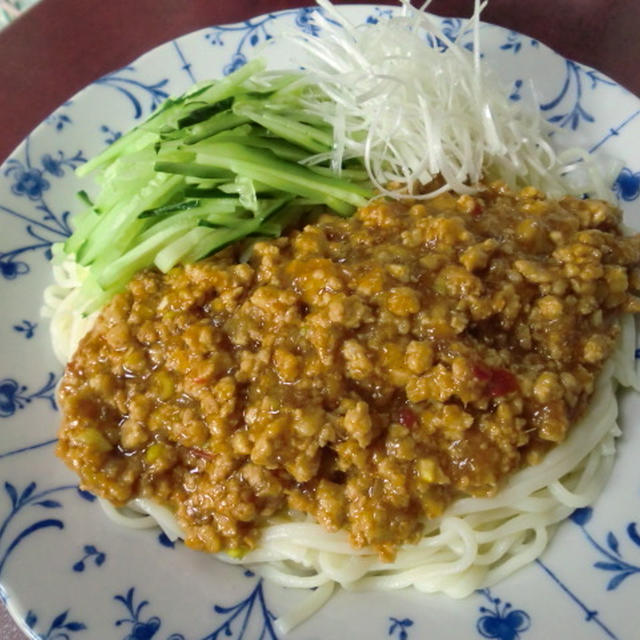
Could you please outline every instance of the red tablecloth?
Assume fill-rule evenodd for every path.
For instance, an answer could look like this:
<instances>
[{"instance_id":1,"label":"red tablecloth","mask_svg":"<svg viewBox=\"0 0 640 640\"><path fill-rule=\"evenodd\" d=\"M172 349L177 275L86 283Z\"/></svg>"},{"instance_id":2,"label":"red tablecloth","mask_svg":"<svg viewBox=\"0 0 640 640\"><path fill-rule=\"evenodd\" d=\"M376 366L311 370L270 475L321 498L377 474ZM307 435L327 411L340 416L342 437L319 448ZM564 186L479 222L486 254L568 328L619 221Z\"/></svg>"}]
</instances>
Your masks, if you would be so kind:
<instances>
[{"instance_id":1,"label":"red tablecloth","mask_svg":"<svg viewBox=\"0 0 640 640\"><path fill-rule=\"evenodd\" d=\"M43 0L0 33L0 162L4 160L20 141L53 110L77 91L105 73L119 68L149 49L175 37L206 26L238 21L269 11L311 4L310 0ZM530 2L507 0L490 0L482 19L528 34L540 40L565 56L594 67L607 74L636 94L640 96L640 2L636 0L537 0ZM433 0L429 10L443 15L469 16L473 6L473 0ZM4 608L0 607L0 639L5 640L23 640L24 636L10 620Z\"/></svg>"}]
</instances>

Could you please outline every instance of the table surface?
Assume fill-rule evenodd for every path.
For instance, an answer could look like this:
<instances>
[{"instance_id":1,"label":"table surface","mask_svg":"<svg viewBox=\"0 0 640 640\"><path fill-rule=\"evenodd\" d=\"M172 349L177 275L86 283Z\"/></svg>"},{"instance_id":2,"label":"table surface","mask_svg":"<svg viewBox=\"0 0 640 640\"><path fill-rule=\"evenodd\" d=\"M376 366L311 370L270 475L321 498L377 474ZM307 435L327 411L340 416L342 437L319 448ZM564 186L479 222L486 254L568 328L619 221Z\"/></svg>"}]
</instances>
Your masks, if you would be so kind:
<instances>
[{"instance_id":1,"label":"table surface","mask_svg":"<svg viewBox=\"0 0 640 640\"><path fill-rule=\"evenodd\" d=\"M0 139L0 163L4 160L30 131L73 94L100 76L123 66L149 49L166 41L206 26L240 21L265 12L311 4L311 0L153 0L43 0L0 33L0 121L2 128ZM491 0L483 15L483 20L516 30L538 39L566 57L596 68L640 96L640 71L636 62L640 59L640 3L635 0L537 0L533 2L515 2L511 0ZM474 0L433 0L429 8L434 13L451 16L470 16ZM0 606L0 639L5 640L24 640L24 636L10 619L5 609Z\"/></svg>"}]
</instances>

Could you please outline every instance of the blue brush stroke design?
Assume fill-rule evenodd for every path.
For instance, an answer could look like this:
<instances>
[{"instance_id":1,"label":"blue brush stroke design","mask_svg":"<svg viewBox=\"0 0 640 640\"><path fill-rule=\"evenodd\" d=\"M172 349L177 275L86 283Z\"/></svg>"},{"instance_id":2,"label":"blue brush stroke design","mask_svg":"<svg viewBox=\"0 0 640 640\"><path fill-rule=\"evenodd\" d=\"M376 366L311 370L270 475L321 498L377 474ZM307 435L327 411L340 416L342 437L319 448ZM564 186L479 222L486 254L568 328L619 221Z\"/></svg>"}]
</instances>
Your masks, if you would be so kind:
<instances>
[{"instance_id":1,"label":"blue brush stroke design","mask_svg":"<svg viewBox=\"0 0 640 640\"><path fill-rule=\"evenodd\" d=\"M532 38L527 38L518 32L511 30L507 35L507 41L499 48L504 51L509 51L514 54L517 54L521 51L523 40L528 40L531 47L538 47L540 42Z\"/></svg>"},{"instance_id":2,"label":"blue brush stroke design","mask_svg":"<svg viewBox=\"0 0 640 640\"><path fill-rule=\"evenodd\" d=\"M583 121L590 123L594 122L594 116L586 110L582 103L585 89L584 84L585 79L591 79L590 89L594 89L599 84L606 84L612 86L617 86L614 82L602 77L592 70L586 70L580 65L570 60L565 60L565 80L557 96L549 101L540 105L541 110L550 112L568 102L567 110L548 117L548 121L561 127L569 126L572 130L576 130Z\"/></svg>"},{"instance_id":3,"label":"blue brush stroke design","mask_svg":"<svg viewBox=\"0 0 640 640\"><path fill-rule=\"evenodd\" d=\"M130 633L126 636L126 640L150 640L155 634L161 626L161 620L156 616L145 619L142 618L142 610L150 603L146 600L143 600L137 604L135 602L135 588L131 587L126 594L113 596L115 600L122 603L129 613L129 617L118 619L115 623L116 626L127 625L131 625ZM184 636L172 636L173 640L184 640Z\"/></svg>"},{"instance_id":4,"label":"blue brush stroke design","mask_svg":"<svg viewBox=\"0 0 640 640\"><path fill-rule=\"evenodd\" d=\"M34 637L40 640L70 640L70 634L86 630L87 626L84 623L67 619L70 611L68 608L67 610L57 615L51 623L46 633L36 633L35 628L38 623L38 616L31 610L28 611L24 620L27 627L32 630Z\"/></svg>"},{"instance_id":5,"label":"blue brush stroke design","mask_svg":"<svg viewBox=\"0 0 640 640\"><path fill-rule=\"evenodd\" d=\"M230 606L214 605L214 612L227 617L212 631L200 640L216 640L220 637L232 638L236 640L245 640L247 632L255 619L259 628L258 640L279 640L272 623L276 616L268 609L263 591L263 581L259 579L247 597ZM130 587L125 594L118 594L113 598L125 607L128 613L127 617L116 619L115 626L127 625L131 627L125 640L151 640L162 628L162 619L156 615L148 617L142 613L149 604L148 600L138 600L135 587ZM166 640L185 640L185 636L181 633L174 633ZM245 572L246 577L253 577L253 572Z\"/></svg>"},{"instance_id":6,"label":"blue brush stroke design","mask_svg":"<svg viewBox=\"0 0 640 640\"><path fill-rule=\"evenodd\" d=\"M556 585L576 604L581 608L585 615L586 622L593 622L604 631L607 636L613 640L618 640L618 636L606 625L599 619L599 614L597 610L591 609L551 570L548 566L539 559L534 561Z\"/></svg>"},{"instance_id":7,"label":"blue brush stroke design","mask_svg":"<svg viewBox=\"0 0 640 640\"><path fill-rule=\"evenodd\" d=\"M116 131L107 125L104 124L100 126L100 131L106 135L105 142L108 146L114 142L122 136L122 134L120 131Z\"/></svg>"},{"instance_id":8,"label":"blue brush stroke design","mask_svg":"<svg viewBox=\"0 0 640 640\"><path fill-rule=\"evenodd\" d=\"M634 172L626 166L620 172L614 183L613 188L614 193L621 199L628 202L636 200L640 194L640 172Z\"/></svg>"},{"instance_id":9,"label":"blue brush stroke design","mask_svg":"<svg viewBox=\"0 0 640 640\"><path fill-rule=\"evenodd\" d=\"M508 98L513 101L519 101L522 97L520 93L523 87L523 83L522 79L516 79L513 84L513 88L511 93Z\"/></svg>"},{"instance_id":10,"label":"blue brush stroke design","mask_svg":"<svg viewBox=\"0 0 640 640\"><path fill-rule=\"evenodd\" d=\"M41 442L11 450L5 452L0 454L0 460L4 458L9 457L44 447L49 446L57 442L57 438L53 438Z\"/></svg>"},{"instance_id":11,"label":"blue brush stroke design","mask_svg":"<svg viewBox=\"0 0 640 640\"><path fill-rule=\"evenodd\" d=\"M463 23L463 20L459 18L447 18L442 20L442 32L450 41L455 42L460 35ZM466 30L465 34L469 32Z\"/></svg>"},{"instance_id":12,"label":"blue brush stroke design","mask_svg":"<svg viewBox=\"0 0 640 640\"><path fill-rule=\"evenodd\" d=\"M6 378L0 381L0 418L7 418L13 416L16 411L22 409L36 399L43 399L48 401L53 410L57 409L55 398L55 388L57 381L56 376L53 372L49 372L47 380L43 386L35 392L27 393L28 387L19 383L14 378Z\"/></svg>"},{"instance_id":13,"label":"blue brush stroke design","mask_svg":"<svg viewBox=\"0 0 640 640\"><path fill-rule=\"evenodd\" d=\"M295 25L305 33L314 36L318 35L319 29L313 20L313 14L322 10L314 7L306 7L306 8L282 11L276 14L270 13L260 17L247 20L242 23L231 25L217 26L212 28L205 34L205 38L214 46L224 46L225 35L232 33L242 34L235 48L232 53L229 61L223 68L223 74L228 75L247 63L247 49L267 42L273 38L267 26L275 20L281 19L286 16L295 16Z\"/></svg>"},{"instance_id":14,"label":"blue brush stroke design","mask_svg":"<svg viewBox=\"0 0 640 640\"><path fill-rule=\"evenodd\" d=\"M96 501L95 500L97 499L95 495L88 491L81 489L77 486L77 492L79 497L86 501L91 503Z\"/></svg>"},{"instance_id":15,"label":"blue brush stroke design","mask_svg":"<svg viewBox=\"0 0 640 640\"><path fill-rule=\"evenodd\" d=\"M58 133L64 130L66 126L72 124L73 120L63 109L65 109L73 105L73 100L68 100L61 105L59 109L46 118L45 121L48 125L53 126Z\"/></svg>"},{"instance_id":16,"label":"blue brush stroke design","mask_svg":"<svg viewBox=\"0 0 640 640\"><path fill-rule=\"evenodd\" d=\"M181 67L189 77L191 83L195 83L196 79L192 71L192 63L188 62L178 43L174 40L172 44L178 55L182 64Z\"/></svg>"},{"instance_id":17,"label":"blue brush stroke design","mask_svg":"<svg viewBox=\"0 0 640 640\"><path fill-rule=\"evenodd\" d=\"M83 548L84 554L81 559L74 563L73 568L72 566L74 572L84 572L88 560L92 559L95 566L99 567L103 565L106 559L106 553L98 550L94 545L86 544Z\"/></svg>"},{"instance_id":18,"label":"blue brush stroke design","mask_svg":"<svg viewBox=\"0 0 640 640\"><path fill-rule=\"evenodd\" d=\"M28 321L24 318L20 323L12 325L13 330L23 335L27 339L31 339L34 335L35 330L39 324Z\"/></svg>"},{"instance_id":19,"label":"blue brush stroke design","mask_svg":"<svg viewBox=\"0 0 640 640\"><path fill-rule=\"evenodd\" d=\"M484 606L478 607L481 614L477 621L476 629L482 637L498 640L519 640L522 636L531 626L531 619L528 613L521 609L513 609L511 603L502 601L499 597L494 597L489 588L484 588L477 592L489 601L490 608Z\"/></svg>"},{"instance_id":20,"label":"blue brush stroke design","mask_svg":"<svg viewBox=\"0 0 640 640\"><path fill-rule=\"evenodd\" d=\"M259 640L279 640L272 624L276 617L268 608L266 602L263 591L263 580L259 579L248 597L233 605L229 606L214 605L215 613L228 616L224 622L202 640L216 640L223 631L226 637L232 637L234 624L239 623L237 640L243 640L247 629L254 613L258 618L261 625Z\"/></svg>"},{"instance_id":21,"label":"blue brush stroke design","mask_svg":"<svg viewBox=\"0 0 640 640\"><path fill-rule=\"evenodd\" d=\"M401 619L393 617L389 617L390 624L387 635L392 637L396 634L397 640L408 640L408 629L415 624L413 620L409 618L405 618Z\"/></svg>"},{"instance_id":22,"label":"blue brush stroke design","mask_svg":"<svg viewBox=\"0 0 640 640\"><path fill-rule=\"evenodd\" d=\"M599 141L595 144L589 149L589 153L593 153L604 144L611 138L619 135L621 131L637 117L640 116L640 110L638 110L633 113L627 117L616 127L610 128L608 133Z\"/></svg>"},{"instance_id":23,"label":"blue brush stroke design","mask_svg":"<svg viewBox=\"0 0 640 640\"><path fill-rule=\"evenodd\" d=\"M56 213L48 206L45 196L51 185L51 179L64 177L67 171L72 171L87 160L81 150L71 157L67 157L60 149L56 154L43 154L37 167L31 160L30 137L26 138L24 149L24 159L20 160L16 157L12 157L5 163L3 175L12 181L11 191L15 196L27 198L34 204L36 212L41 214L40 218L23 214L15 209L0 205L0 212L22 220L26 223L26 232L30 239L27 244L8 251L0 252L0 273L6 280L12 280L30 272L30 268L23 258L29 252L43 251L48 260L51 256L50 248L53 243L63 240L71 234L71 228L68 221L70 211Z\"/></svg>"},{"instance_id":24,"label":"blue brush stroke design","mask_svg":"<svg viewBox=\"0 0 640 640\"><path fill-rule=\"evenodd\" d=\"M175 542L170 539L164 532L160 532L157 537L158 542L163 546L170 549L174 549L175 547Z\"/></svg>"},{"instance_id":25,"label":"blue brush stroke design","mask_svg":"<svg viewBox=\"0 0 640 640\"><path fill-rule=\"evenodd\" d=\"M11 482L4 482L4 490L10 501L10 509L0 525L0 577L6 564L6 563L20 544L27 538L39 531L52 528L63 529L65 524L59 519L50 517L38 519L23 527L14 535L9 534L10 525L30 507L37 507L48 510L61 508L62 504L51 496L55 494L72 489L76 489L76 485L64 485L37 492L37 485L34 481L30 483L20 492Z\"/></svg>"},{"instance_id":26,"label":"blue brush stroke design","mask_svg":"<svg viewBox=\"0 0 640 640\"><path fill-rule=\"evenodd\" d=\"M374 7L374 14L370 15L365 19L365 23L370 24L376 24L382 19L390 19L393 15L393 10L389 9L383 9L379 7Z\"/></svg>"},{"instance_id":27,"label":"blue brush stroke design","mask_svg":"<svg viewBox=\"0 0 640 640\"><path fill-rule=\"evenodd\" d=\"M581 530L586 539L603 559L596 562L592 565L599 570L613 574L609 580L606 587L607 591L612 591L616 589L631 576L640 574L640 565L632 563L624 559L620 549L620 541L613 531L608 532L604 543L598 542L590 533L586 527L592 516L593 512L592 507L584 507L573 512L570 518ZM640 535L638 531L636 522L628 522L625 531L627 537L632 544L640 549Z\"/></svg>"},{"instance_id":28,"label":"blue brush stroke design","mask_svg":"<svg viewBox=\"0 0 640 640\"><path fill-rule=\"evenodd\" d=\"M115 72L108 74L96 80L95 84L115 89L118 93L128 99L133 109L133 119L139 119L145 110L143 106L143 101L148 100L148 111L152 113L169 95L165 89L169 81L166 77L154 83L147 84L135 77L136 69L132 66L127 66Z\"/></svg>"},{"instance_id":29,"label":"blue brush stroke design","mask_svg":"<svg viewBox=\"0 0 640 640\"><path fill-rule=\"evenodd\" d=\"M72 123L72 119L65 113L56 113L49 116L46 120L47 124L54 126L57 131L61 131L68 125Z\"/></svg>"}]
</instances>

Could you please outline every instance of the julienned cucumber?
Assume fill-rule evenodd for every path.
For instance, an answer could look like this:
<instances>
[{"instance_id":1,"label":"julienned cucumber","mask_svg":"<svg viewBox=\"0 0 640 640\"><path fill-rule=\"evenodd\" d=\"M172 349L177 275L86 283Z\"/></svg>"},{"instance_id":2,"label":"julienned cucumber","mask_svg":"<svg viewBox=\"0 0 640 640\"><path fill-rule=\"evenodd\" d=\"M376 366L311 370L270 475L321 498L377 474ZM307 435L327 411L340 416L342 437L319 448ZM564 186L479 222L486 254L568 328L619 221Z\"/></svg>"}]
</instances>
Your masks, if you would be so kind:
<instances>
[{"instance_id":1,"label":"julienned cucumber","mask_svg":"<svg viewBox=\"0 0 640 640\"><path fill-rule=\"evenodd\" d=\"M125 286L137 271L153 265L166 272L176 264L199 260L242 238L277 235L291 223L321 204L341 215L348 215L371 199L372 191L363 164L352 160L339 177L325 160L308 167L303 164L311 154L328 155L334 141L331 127L314 114L307 112L296 82L302 76L300 72L264 72L265 63L257 58L220 81L198 84L180 97L168 99L143 123L118 139L109 147L77 170L79 177L94 172L100 191L93 199L84 191L79 194L87 209L74 219L74 232L63 245L63 252L88 268L88 276L82 288L84 310L95 310Z\"/></svg>"}]
</instances>

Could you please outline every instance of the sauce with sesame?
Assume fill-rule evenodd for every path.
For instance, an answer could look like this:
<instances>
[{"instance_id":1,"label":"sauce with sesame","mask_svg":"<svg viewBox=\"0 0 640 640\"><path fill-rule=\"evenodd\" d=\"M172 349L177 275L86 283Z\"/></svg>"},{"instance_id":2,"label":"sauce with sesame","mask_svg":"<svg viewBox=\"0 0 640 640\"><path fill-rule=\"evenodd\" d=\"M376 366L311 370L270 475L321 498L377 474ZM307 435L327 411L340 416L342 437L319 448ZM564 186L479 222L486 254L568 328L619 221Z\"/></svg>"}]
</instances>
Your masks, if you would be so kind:
<instances>
[{"instance_id":1,"label":"sauce with sesame","mask_svg":"<svg viewBox=\"0 0 640 640\"><path fill-rule=\"evenodd\" d=\"M238 264L234 247L198 264L177 267L165 275L151 269L140 274L106 306L68 365L58 393L63 413L57 452L80 476L83 487L121 506L137 496L152 499L173 509L191 547L213 552L223 550L239 555L259 544L261 528L275 516L310 515L328 530L347 529L354 547L373 546L384 560L392 559L398 545L419 540L425 519L436 517L458 496L492 496L509 474L537 461L551 447L562 442L571 426L586 409L597 376L617 339L619 314L638 311L640 236L622 236L619 211L602 202L567 197L553 202L531 187L515 193L496 183L474 197L445 194L419 204L375 201L347 220L328 215L281 238L257 243L248 264Z\"/></svg>"}]
</instances>

